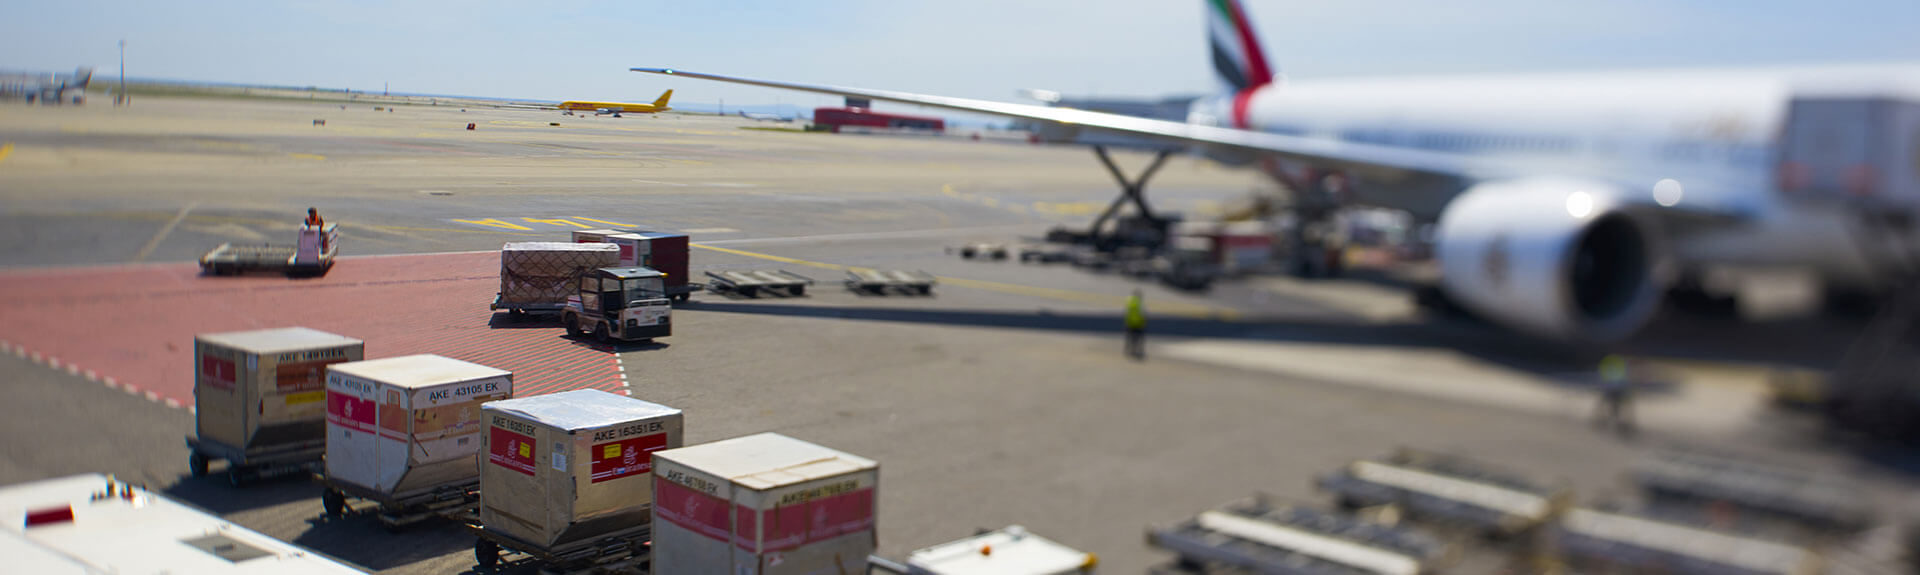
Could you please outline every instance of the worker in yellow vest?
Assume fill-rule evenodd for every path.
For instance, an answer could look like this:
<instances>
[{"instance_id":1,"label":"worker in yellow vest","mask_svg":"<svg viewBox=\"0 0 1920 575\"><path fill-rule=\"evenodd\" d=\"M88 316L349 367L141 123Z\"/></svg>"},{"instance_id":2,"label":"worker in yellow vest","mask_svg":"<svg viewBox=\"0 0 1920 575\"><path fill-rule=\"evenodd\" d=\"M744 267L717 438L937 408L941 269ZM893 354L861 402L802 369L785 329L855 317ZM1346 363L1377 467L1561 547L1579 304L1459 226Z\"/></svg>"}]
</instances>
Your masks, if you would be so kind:
<instances>
[{"instance_id":1,"label":"worker in yellow vest","mask_svg":"<svg viewBox=\"0 0 1920 575\"><path fill-rule=\"evenodd\" d=\"M1596 427L1612 427L1622 435L1630 435L1634 432L1630 409L1630 398L1636 374L1632 373L1633 366L1625 357L1618 355L1609 355L1600 362L1599 368L1601 379L1601 403L1596 406L1595 423Z\"/></svg>"},{"instance_id":2,"label":"worker in yellow vest","mask_svg":"<svg viewBox=\"0 0 1920 575\"><path fill-rule=\"evenodd\" d=\"M1126 305L1125 325L1127 334L1126 351L1127 355L1136 360L1144 360L1144 332L1146 321L1143 309L1143 299L1140 290L1136 289L1129 298Z\"/></svg>"}]
</instances>

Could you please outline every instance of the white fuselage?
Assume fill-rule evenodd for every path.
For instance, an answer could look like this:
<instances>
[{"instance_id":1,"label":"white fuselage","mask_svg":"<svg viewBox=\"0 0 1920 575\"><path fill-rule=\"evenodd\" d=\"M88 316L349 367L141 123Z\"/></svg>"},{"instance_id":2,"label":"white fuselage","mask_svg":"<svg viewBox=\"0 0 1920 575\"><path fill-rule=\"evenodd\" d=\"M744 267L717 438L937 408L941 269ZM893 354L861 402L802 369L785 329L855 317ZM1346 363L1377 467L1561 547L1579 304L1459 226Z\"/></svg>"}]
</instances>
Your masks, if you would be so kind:
<instances>
[{"instance_id":1,"label":"white fuselage","mask_svg":"<svg viewBox=\"0 0 1920 575\"><path fill-rule=\"evenodd\" d=\"M1786 201L1776 190L1776 157L1790 100L1809 93L1858 92L1920 100L1920 65L1736 70L1697 70L1431 78L1359 79L1270 84L1253 93L1239 118L1242 127L1268 132L1481 157L1523 167L1529 175L1586 178L1623 183L1633 193L1651 194L1655 183L1668 178L1681 183L1685 207L1746 215L1751 223L1711 233L1689 234L1672 248L1682 261L1810 267L1841 281L1860 280L1872 272L1856 251L1847 220L1841 210ZM1431 181L1399 182L1356 174L1351 198L1358 203L1404 209L1423 219L1433 220L1459 190L1434 188ZM1189 120L1220 125L1236 125L1232 97L1195 101Z\"/></svg>"}]
</instances>

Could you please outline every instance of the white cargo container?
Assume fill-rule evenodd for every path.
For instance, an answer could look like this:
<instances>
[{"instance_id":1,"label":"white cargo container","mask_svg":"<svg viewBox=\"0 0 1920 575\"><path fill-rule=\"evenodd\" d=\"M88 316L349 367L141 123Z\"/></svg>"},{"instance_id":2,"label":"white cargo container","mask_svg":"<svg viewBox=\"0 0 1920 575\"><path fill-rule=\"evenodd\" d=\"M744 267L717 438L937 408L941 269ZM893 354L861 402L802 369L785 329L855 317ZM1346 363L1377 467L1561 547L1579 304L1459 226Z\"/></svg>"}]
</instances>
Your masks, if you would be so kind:
<instances>
[{"instance_id":1,"label":"white cargo container","mask_svg":"<svg viewBox=\"0 0 1920 575\"><path fill-rule=\"evenodd\" d=\"M593 389L586 389L490 403L482 407L486 418L486 462L482 464L480 519L486 530L504 535L513 541L548 551L646 525L653 494L650 479L654 453L682 445L683 415L678 409Z\"/></svg>"},{"instance_id":2,"label":"white cargo container","mask_svg":"<svg viewBox=\"0 0 1920 575\"><path fill-rule=\"evenodd\" d=\"M914 551L908 558L908 575L1083 575L1093 573L1099 561L1094 554L1076 550L1031 533L1021 526L1014 526L982 533L971 537Z\"/></svg>"},{"instance_id":3,"label":"white cargo container","mask_svg":"<svg viewBox=\"0 0 1920 575\"><path fill-rule=\"evenodd\" d=\"M415 355L331 365L327 375L327 435L326 470L329 483L342 483L373 495L399 497L444 486L478 481L478 455L482 442L481 404L512 397L512 373L503 370L435 355Z\"/></svg>"},{"instance_id":4,"label":"white cargo container","mask_svg":"<svg viewBox=\"0 0 1920 575\"><path fill-rule=\"evenodd\" d=\"M326 390L323 382L327 365L363 359L364 343L360 340L302 327L284 328L198 335L194 341L196 437L188 439L195 450L189 465L196 476L206 474L208 459L227 459L238 470L255 458L270 455L284 459L290 452L311 453L310 459L318 460L325 438Z\"/></svg>"},{"instance_id":5,"label":"white cargo container","mask_svg":"<svg viewBox=\"0 0 1920 575\"><path fill-rule=\"evenodd\" d=\"M0 572L41 575L124 573L334 575L364 573L307 550L256 532L149 491L97 474L86 474L0 487L0 515L9 519L0 525L0 553L6 558Z\"/></svg>"},{"instance_id":6,"label":"white cargo container","mask_svg":"<svg viewBox=\"0 0 1920 575\"><path fill-rule=\"evenodd\" d=\"M754 575L868 572L868 558L878 544L875 529L878 465L874 461L773 433L765 433L655 453L653 472L656 520L653 531L653 570L662 573L718 573Z\"/></svg>"}]
</instances>

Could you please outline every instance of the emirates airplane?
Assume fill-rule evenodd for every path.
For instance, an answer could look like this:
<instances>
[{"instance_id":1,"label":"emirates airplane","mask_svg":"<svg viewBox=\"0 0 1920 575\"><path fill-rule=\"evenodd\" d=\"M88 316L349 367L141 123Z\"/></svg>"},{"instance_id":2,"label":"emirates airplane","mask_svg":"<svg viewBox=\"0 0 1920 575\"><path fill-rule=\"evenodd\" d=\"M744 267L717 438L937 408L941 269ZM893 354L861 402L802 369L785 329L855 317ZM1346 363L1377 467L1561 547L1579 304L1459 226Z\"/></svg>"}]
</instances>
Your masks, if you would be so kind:
<instances>
[{"instance_id":1,"label":"emirates airplane","mask_svg":"<svg viewBox=\"0 0 1920 575\"><path fill-rule=\"evenodd\" d=\"M1920 65L1855 65L1767 69L1687 70L1287 82L1274 74L1238 0L1207 0L1212 62L1222 92L1193 101L1185 118L1155 119L1064 108L724 76L667 68L638 68L634 71L838 95L1009 117L1039 123L1052 138L1091 130L1153 140L1227 163L1264 170L1303 199L1404 210L1433 226L1440 292L1454 303L1512 329L1568 341L1607 342L1626 338L1650 322L1670 288L1698 283L1709 269L1762 268L1808 272L1832 289L1887 290L1920 262L1920 146ZM1122 182L1143 213L1140 182Z\"/></svg>"}]
</instances>

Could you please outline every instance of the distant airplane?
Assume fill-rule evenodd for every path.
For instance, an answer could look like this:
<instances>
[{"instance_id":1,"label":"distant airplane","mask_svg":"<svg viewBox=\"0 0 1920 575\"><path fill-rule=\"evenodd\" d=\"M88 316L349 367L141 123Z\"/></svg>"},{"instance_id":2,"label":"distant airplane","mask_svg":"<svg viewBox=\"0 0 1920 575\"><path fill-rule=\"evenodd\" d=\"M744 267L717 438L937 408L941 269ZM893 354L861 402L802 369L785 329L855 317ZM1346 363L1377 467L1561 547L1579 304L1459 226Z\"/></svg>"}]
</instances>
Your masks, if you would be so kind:
<instances>
[{"instance_id":1,"label":"distant airplane","mask_svg":"<svg viewBox=\"0 0 1920 575\"><path fill-rule=\"evenodd\" d=\"M627 113L655 113L671 110L668 104L674 90L669 89L653 102L649 104L585 101L567 101L560 104L557 109L571 111L583 111L612 114Z\"/></svg>"},{"instance_id":2,"label":"distant airplane","mask_svg":"<svg viewBox=\"0 0 1920 575\"><path fill-rule=\"evenodd\" d=\"M795 118L774 114L758 113L753 113L742 111L737 114L741 117L761 121L767 121L783 123L791 123Z\"/></svg>"},{"instance_id":3,"label":"distant airplane","mask_svg":"<svg viewBox=\"0 0 1920 575\"><path fill-rule=\"evenodd\" d=\"M1034 121L1048 141L1076 141L1089 129L1159 141L1165 148L1143 177L1128 180L1096 144L1094 148L1126 190L1093 225L1094 234L1126 202L1148 220L1157 220L1140 189L1170 153L1191 149L1227 164L1256 167L1295 192L1298 219L1319 224L1343 206L1362 205L1404 210L1422 223L1433 223L1433 248L1440 265L1439 295L1507 327L1560 339L1603 342L1624 339L1651 321L1668 290L1706 292L1720 269L1787 269L1809 273L1831 289L1885 292L1900 282L1906 253L1920 254L1920 217L1920 69L1918 65L1873 65L1741 70L1687 70L1446 78L1362 79L1291 83L1273 72L1239 0L1206 1L1210 61L1222 91L1193 101L1182 119L1158 119L1066 108L714 75L667 68L632 68L644 72L911 104ZM1297 268L1313 274L1313 261L1336 261L1309 237Z\"/></svg>"},{"instance_id":4,"label":"distant airplane","mask_svg":"<svg viewBox=\"0 0 1920 575\"><path fill-rule=\"evenodd\" d=\"M93 70L89 67L81 67L71 74L0 73L0 96L9 97L24 97L29 103L38 102L57 104L68 103L67 92L73 91L79 94L72 97L71 103L78 104L83 102L85 93L91 81Z\"/></svg>"}]
</instances>

